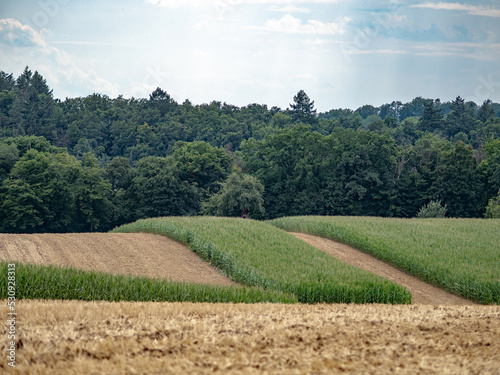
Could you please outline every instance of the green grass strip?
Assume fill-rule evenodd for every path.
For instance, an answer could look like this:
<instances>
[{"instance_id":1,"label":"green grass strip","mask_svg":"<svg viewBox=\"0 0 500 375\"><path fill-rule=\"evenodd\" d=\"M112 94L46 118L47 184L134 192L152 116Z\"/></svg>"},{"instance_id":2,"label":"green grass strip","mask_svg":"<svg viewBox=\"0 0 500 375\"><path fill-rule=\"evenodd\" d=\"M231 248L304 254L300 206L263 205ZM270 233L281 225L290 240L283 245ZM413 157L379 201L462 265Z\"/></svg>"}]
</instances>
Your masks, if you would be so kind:
<instances>
[{"instance_id":1,"label":"green grass strip","mask_svg":"<svg viewBox=\"0 0 500 375\"><path fill-rule=\"evenodd\" d=\"M235 281L250 286L257 286L296 295L300 303L381 303L402 304L411 303L411 294L402 287L381 277L343 263L287 233L264 222L231 218L199 217L167 217L161 218L140 220L134 223L128 224L114 230L114 232L145 232L165 235L187 245L202 258L209 261L213 265Z\"/></svg>"},{"instance_id":2,"label":"green grass strip","mask_svg":"<svg viewBox=\"0 0 500 375\"><path fill-rule=\"evenodd\" d=\"M287 231L302 232L336 240L353 246L395 266L427 282L468 299L484 304L500 304L500 219L405 219L363 217L289 217L272 220L269 223Z\"/></svg>"},{"instance_id":3,"label":"green grass strip","mask_svg":"<svg viewBox=\"0 0 500 375\"><path fill-rule=\"evenodd\" d=\"M143 301L196 302L225 303L261 303L265 302L280 303L297 303L297 299L294 295L253 287L247 287L219 286L174 282L158 279L120 275L112 275L104 273L83 271L69 267L45 266L15 263L15 299L47 299L92 301L96 300L113 301ZM8 263L3 261L0 265L0 299L5 299L9 296L8 289Z\"/></svg>"}]
</instances>

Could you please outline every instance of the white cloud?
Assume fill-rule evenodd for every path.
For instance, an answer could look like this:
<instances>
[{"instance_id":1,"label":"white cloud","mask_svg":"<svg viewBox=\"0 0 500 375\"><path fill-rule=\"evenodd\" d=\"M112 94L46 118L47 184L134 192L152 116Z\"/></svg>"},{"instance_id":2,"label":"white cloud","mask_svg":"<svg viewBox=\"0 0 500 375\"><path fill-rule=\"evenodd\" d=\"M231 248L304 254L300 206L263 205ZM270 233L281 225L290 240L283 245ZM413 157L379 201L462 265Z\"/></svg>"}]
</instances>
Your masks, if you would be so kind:
<instances>
[{"instance_id":1,"label":"white cloud","mask_svg":"<svg viewBox=\"0 0 500 375\"><path fill-rule=\"evenodd\" d=\"M406 25L410 22L407 15L399 14L391 14L390 17L390 21L392 26L399 25Z\"/></svg>"},{"instance_id":2,"label":"white cloud","mask_svg":"<svg viewBox=\"0 0 500 375\"><path fill-rule=\"evenodd\" d=\"M467 58L484 61L496 61L500 56L500 44L496 43L489 44L485 43L459 42L457 43L434 43L418 44L414 46L415 55L424 56L454 56Z\"/></svg>"},{"instance_id":3,"label":"white cloud","mask_svg":"<svg viewBox=\"0 0 500 375\"><path fill-rule=\"evenodd\" d=\"M405 50L385 49L371 49L369 50L348 50L344 51L346 54L357 55L377 54L390 55L397 55L408 54L409 52Z\"/></svg>"},{"instance_id":4,"label":"white cloud","mask_svg":"<svg viewBox=\"0 0 500 375\"><path fill-rule=\"evenodd\" d=\"M495 42L496 40L496 34L494 32L490 31L487 32L487 36L486 40L489 42Z\"/></svg>"},{"instance_id":5,"label":"white cloud","mask_svg":"<svg viewBox=\"0 0 500 375\"><path fill-rule=\"evenodd\" d=\"M46 69L40 69L44 74L50 76L57 84L69 85L77 87L87 92L91 91L92 92L107 94L111 96L117 96L119 93L118 87L100 76L92 69L83 69L73 60L71 56L64 51L54 47L50 47L46 52L50 58L50 67L46 67Z\"/></svg>"},{"instance_id":6,"label":"white cloud","mask_svg":"<svg viewBox=\"0 0 500 375\"><path fill-rule=\"evenodd\" d=\"M259 80L261 79L255 79L253 80L240 80L239 82L240 84L250 88L255 88L269 90L284 90L285 88L283 84L281 83L269 81L270 82Z\"/></svg>"},{"instance_id":7,"label":"white cloud","mask_svg":"<svg viewBox=\"0 0 500 375\"><path fill-rule=\"evenodd\" d=\"M312 40L306 40L304 43L308 45L317 46L323 45L330 44L334 43L334 41L327 39L316 39Z\"/></svg>"},{"instance_id":8,"label":"white cloud","mask_svg":"<svg viewBox=\"0 0 500 375\"><path fill-rule=\"evenodd\" d=\"M169 8L192 7L212 6L213 7L232 7L243 4L266 5L278 5L283 4L287 6L294 6L291 4L313 3L326 4L333 3L337 3L344 0L145 0L146 3L153 5L165 7Z\"/></svg>"},{"instance_id":9,"label":"white cloud","mask_svg":"<svg viewBox=\"0 0 500 375\"><path fill-rule=\"evenodd\" d=\"M306 24L303 24L301 20L292 16L293 15L288 14L277 20L268 20L263 27L256 27L254 28L267 31L280 32L294 34L304 34L327 35L334 35L343 34L346 30L346 26L349 21L348 17L339 18L336 22L328 23L324 23L320 21L312 20L308 20Z\"/></svg>"},{"instance_id":10,"label":"white cloud","mask_svg":"<svg viewBox=\"0 0 500 375\"><path fill-rule=\"evenodd\" d=\"M304 83L310 83L315 84L318 82L318 78L315 75L311 74L300 74L292 76L289 79L293 82L299 83L297 82Z\"/></svg>"},{"instance_id":11,"label":"white cloud","mask_svg":"<svg viewBox=\"0 0 500 375\"><path fill-rule=\"evenodd\" d=\"M0 42L15 47L32 47L36 46L41 47L45 47L46 45L42 34L37 32L29 26L24 24L14 19L11 18L7 19L0 19Z\"/></svg>"},{"instance_id":12,"label":"white cloud","mask_svg":"<svg viewBox=\"0 0 500 375\"><path fill-rule=\"evenodd\" d=\"M426 2L426 3L414 5L411 7L418 8L426 8L440 10L447 10L466 11L468 14L473 15L491 17L500 18L500 9L496 9L489 7L478 6L461 4L457 3L448 3L442 2L436 3Z\"/></svg>"},{"instance_id":13,"label":"white cloud","mask_svg":"<svg viewBox=\"0 0 500 375\"><path fill-rule=\"evenodd\" d=\"M271 11L287 13L310 13L311 11L310 9L302 7L298 7L293 5L289 5L287 6L279 7L275 6L270 8L269 10Z\"/></svg>"},{"instance_id":14,"label":"white cloud","mask_svg":"<svg viewBox=\"0 0 500 375\"><path fill-rule=\"evenodd\" d=\"M4 46L2 49L4 53L0 57L0 65L7 67L14 66L29 66L37 70L48 79L50 84L54 86L55 95L57 92L57 85L64 86L74 86L89 91L106 93L112 95L117 95L118 91L117 87L99 76L94 70L82 68L72 57L64 51L51 45L45 40L48 30L38 32L17 20L11 19L0 19L0 43Z\"/></svg>"}]
</instances>

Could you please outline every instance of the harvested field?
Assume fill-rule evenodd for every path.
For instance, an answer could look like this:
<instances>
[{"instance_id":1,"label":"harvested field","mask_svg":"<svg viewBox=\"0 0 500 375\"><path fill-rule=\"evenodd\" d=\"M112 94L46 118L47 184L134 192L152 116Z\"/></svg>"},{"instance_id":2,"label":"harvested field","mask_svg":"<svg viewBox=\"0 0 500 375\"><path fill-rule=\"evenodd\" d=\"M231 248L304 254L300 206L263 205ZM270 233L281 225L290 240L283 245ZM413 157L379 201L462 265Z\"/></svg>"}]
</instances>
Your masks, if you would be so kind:
<instances>
[{"instance_id":1,"label":"harvested field","mask_svg":"<svg viewBox=\"0 0 500 375\"><path fill-rule=\"evenodd\" d=\"M369 271L394 282L404 287L412 293L412 304L441 305L476 305L475 303L463 298L447 292L424 282L415 277L409 275L396 268L381 261L368 254L341 243L331 240L303 233L290 233L305 241L311 245L327 253L344 262Z\"/></svg>"},{"instance_id":2,"label":"harvested field","mask_svg":"<svg viewBox=\"0 0 500 375\"><path fill-rule=\"evenodd\" d=\"M58 301L17 301L18 323L16 369L7 369L5 358L0 361L0 367L5 373L20 374L91 374L104 373L127 374L203 374L207 373L282 374L354 373L387 374L500 374L500 308L495 306L315 305L286 305L264 304L249 305L225 304L98 302ZM6 338L7 324L2 318L1 335ZM7 314L6 301L0 301L2 316ZM0 340L0 349L5 353L7 340Z\"/></svg>"},{"instance_id":3,"label":"harvested field","mask_svg":"<svg viewBox=\"0 0 500 375\"><path fill-rule=\"evenodd\" d=\"M116 233L81 233L77 234L0 234L0 260L43 265L55 265L70 266L84 270L155 278L204 284L223 285L239 285L220 273L207 262L202 261L198 256L187 247L165 236L141 233L120 234Z\"/></svg>"}]
</instances>

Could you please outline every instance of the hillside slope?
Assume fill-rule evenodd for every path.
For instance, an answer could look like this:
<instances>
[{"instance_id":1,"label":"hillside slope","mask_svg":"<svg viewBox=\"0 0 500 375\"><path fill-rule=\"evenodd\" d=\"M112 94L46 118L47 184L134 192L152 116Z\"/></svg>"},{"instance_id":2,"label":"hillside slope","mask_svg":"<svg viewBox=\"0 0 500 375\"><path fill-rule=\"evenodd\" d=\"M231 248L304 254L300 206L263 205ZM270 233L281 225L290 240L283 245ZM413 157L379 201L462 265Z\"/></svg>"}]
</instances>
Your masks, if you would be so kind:
<instances>
[{"instance_id":1,"label":"hillside slope","mask_svg":"<svg viewBox=\"0 0 500 375\"><path fill-rule=\"evenodd\" d=\"M394 267L375 258L368 254L347 245L331 240L303 233L291 233L298 238L348 264L367 270L394 282L404 287L412 293L412 304L421 305L477 305L476 303L450 293L422 281L415 277L409 275Z\"/></svg>"},{"instance_id":2,"label":"hillside slope","mask_svg":"<svg viewBox=\"0 0 500 375\"><path fill-rule=\"evenodd\" d=\"M70 234L0 234L0 260L43 265L57 265L70 266L84 270L97 271L114 274L121 274L204 284L223 285L239 285L220 273L207 262L202 261L195 253L185 246L167 237L158 235L142 233L129 233L125 234L111 233L74 233Z\"/></svg>"}]
</instances>

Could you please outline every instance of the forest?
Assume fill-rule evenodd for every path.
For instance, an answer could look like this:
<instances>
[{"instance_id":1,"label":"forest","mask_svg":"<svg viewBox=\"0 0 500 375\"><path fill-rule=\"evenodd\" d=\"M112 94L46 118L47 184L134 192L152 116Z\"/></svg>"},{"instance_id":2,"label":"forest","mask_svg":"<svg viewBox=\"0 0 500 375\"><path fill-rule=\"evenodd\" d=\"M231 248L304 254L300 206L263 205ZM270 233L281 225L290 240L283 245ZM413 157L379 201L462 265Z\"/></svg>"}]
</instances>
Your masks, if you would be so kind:
<instances>
[{"instance_id":1,"label":"forest","mask_svg":"<svg viewBox=\"0 0 500 375\"><path fill-rule=\"evenodd\" d=\"M413 218L432 205L438 206L443 216L455 218L500 217L500 104L487 100L480 104L466 101L459 96L450 102L418 97L407 103L397 101L379 106L365 105L355 110L341 108L318 114L310 97L301 89L292 99L289 108L283 109L255 103L242 107L216 101L195 106L187 99L181 105L159 87L146 98L112 98L97 93L86 97L55 99L46 81L38 72L27 67L18 77L0 70L0 232L70 232L107 231L121 224L148 217L205 215L246 216L259 220L295 215L339 215Z\"/></svg>"}]
</instances>

